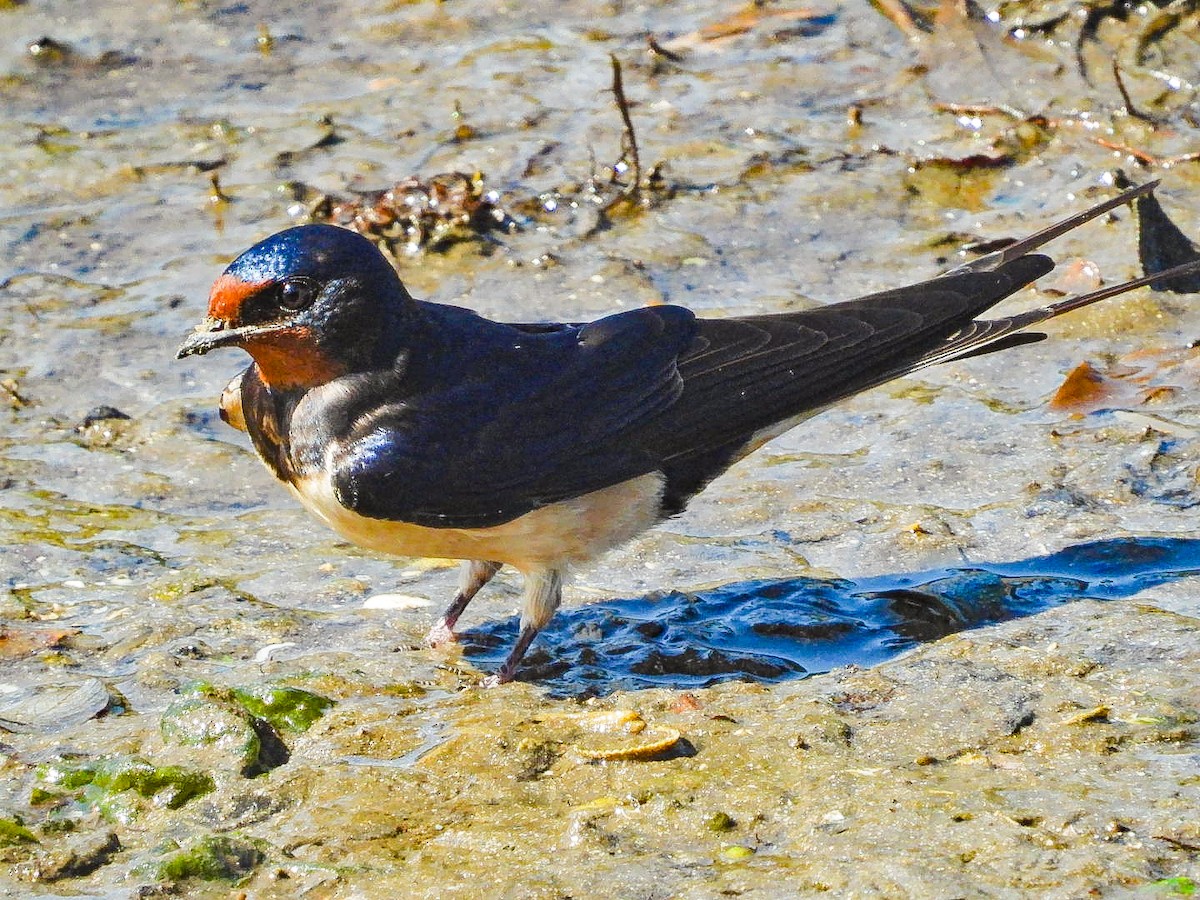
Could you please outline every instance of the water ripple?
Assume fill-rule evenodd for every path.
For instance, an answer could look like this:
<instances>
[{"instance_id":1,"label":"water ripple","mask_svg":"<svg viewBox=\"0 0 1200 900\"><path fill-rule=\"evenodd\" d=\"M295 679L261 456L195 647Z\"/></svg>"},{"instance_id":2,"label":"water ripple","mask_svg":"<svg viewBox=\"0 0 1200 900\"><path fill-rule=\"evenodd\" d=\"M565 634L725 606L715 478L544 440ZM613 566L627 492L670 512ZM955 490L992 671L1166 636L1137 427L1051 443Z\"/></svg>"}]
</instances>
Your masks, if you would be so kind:
<instances>
[{"instance_id":1,"label":"water ripple","mask_svg":"<svg viewBox=\"0 0 1200 900\"><path fill-rule=\"evenodd\" d=\"M699 687L733 679L778 681L827 671L837 666L878 664L917 644L980 625L1028 615L1079 599L1112 600L1200 573L1200 540L1144 537L1086 542L1046 556L1016 562L875 577L856 581L805 577L737 582L699 593L674 592L594 603L559 614L538 640L517 677L543 683L556 695L595 695L623 689ZM464 650L480 668L497 668L516 636L516 618L488 624L463 636Z\"/></svg>"}]
</instances>

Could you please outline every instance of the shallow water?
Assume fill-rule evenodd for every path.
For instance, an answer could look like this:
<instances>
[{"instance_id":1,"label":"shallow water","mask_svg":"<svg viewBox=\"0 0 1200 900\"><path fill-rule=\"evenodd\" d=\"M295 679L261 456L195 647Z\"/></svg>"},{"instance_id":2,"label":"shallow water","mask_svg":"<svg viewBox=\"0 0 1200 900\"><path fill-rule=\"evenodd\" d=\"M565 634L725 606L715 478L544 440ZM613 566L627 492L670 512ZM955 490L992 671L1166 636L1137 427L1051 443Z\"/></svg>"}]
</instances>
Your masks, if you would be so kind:
<instances>
[{"instance_id":1,"label":"shallow water","mask_svg":"<svg viewBox=\"0 0 1200 900\"><path fill-rule=\"evenodd\" d=\"M520 674L559 696L590 696L655 687L678 690L704 687L734 679L774 682L826 672L840 666L873 666L916 646L973 627L1029 615L1081 599L1114 600L1134 596L1157 586L1200 575L1200 541L1186 538L1136 538L1081 543L1050 555L1011 563L849 580L805 577L737 582L694 593L673 592L623 600L593 602L558 616L545 631ZM486 670L500 666L518 631L516 618L487 624L462 636L465 657Z\"/></svg>"},{"instance_id":2,"label":"shallow water","mask_svg":"<svg viewBox=\"0 0 1200 900\"><path fill-rule=\"evenodd\" d=\"M208 283L246 245L303 217L318 195L379 190L411 175L480 171L521 229L397 260L412 293L513 320L580 319L665 300L716 315L796 308L925 278L958 262L963 243L1021 234L1111 193L1112 168L1163 180L1162 203L1187 234L1200 234L1197 146L1196 91L1161 76L1198 71L1191 14L1145 7L1081 40L1079 16L1014 43L988 22L949 22L914 40L864 4L733 9L716 3L353 3L16 4L2 9L0 219L0 718L2 892L126 897L155 888L224 896L233 880L254 896L479 896L640 896L772 894L786 878L797 894L1070 896L1197 876L1195 520L1200 314L1189 297L1141 292L1051 325L1046 343L922 373L849 402L768 445L715 483L685 513L580 573L517 685L484 695L473 688L510 640L520 580L505 572L470 607L462 651L431 652L419 642L456 580L447 563L382 559L342 544L299 512L214 410L220 388L246 362L236 352L174 362L175 346L203 314ZM675 727L683 737L670 759L579 762L576 712L637 709L653 732ZM666 188L646 210L604 220L622 140L608 54L619 56L645 168L662 161ZM1124 210L1058 242L1057 257L1092 259L1106 281L1137 273L1135 218ZM303 689L338 702L303 732L291 732L233 694L264 685ZM1114 391L1095 408L1053 409L1046 402L1070 369L1090 359ZM171 808L183 782L135 776L142 764L181 767L213 791ZM1062 10L1007 4L1003 22L1028 29ZM1170 127L1125 114L1110 68L1117 58L1133 105ZM47 766L72 769L80 788L47 782ZM197 729L221 726L220 741L190 743ZM1018 617L914 650L958 629ZM681 58L650 55L647 34ZM399 609L368 602L400 593Z\"/></svg>"}]
</instances>

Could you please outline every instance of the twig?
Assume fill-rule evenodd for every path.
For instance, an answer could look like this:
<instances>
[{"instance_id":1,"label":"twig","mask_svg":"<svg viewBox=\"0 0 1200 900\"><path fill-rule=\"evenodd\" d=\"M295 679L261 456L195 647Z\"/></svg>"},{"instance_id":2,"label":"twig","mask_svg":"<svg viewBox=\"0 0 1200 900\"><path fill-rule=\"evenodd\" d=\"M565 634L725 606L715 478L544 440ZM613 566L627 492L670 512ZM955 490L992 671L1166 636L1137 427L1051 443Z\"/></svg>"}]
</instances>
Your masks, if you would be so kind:
<instances>
[{"instance_id":1,"label":"twig","mask_svg":"<svg viewBox=\"0 0 1200 900\"><path fill-rule=\"evenodd\" d=\"M15 408L21 408L28 407L31 403L25 396L20 393L15 379L6 379L0 382L0 388L8 397L11 405Z\"/></svg>"},{"instance_id":2,"label":"twig","mask_svg":"<svg viewBox=\"0 0 1200 900\"><path fill-rule=\"evenodd\" d=\"M944 102L935 102L932 107L938 111L954 114L973 115L1002 115L1014 119L1025 120L1031 118L1029 114L1010 106L1004 105L993 105L967 104Z\"/></svg>"},{"instance_id":3,"label":"twig","mask_svg":"<svg viewBox=\"0 0 1200 900\"><path fill-rule=\"evenodd\" d=\"M683 62L683 56L662 46L652 34L647 37L648 47L652 55L664 58L674 63L678 64Z\"/></svg>"},{"instance_id":4,"label":"twig","mask_svg":"<svg viewBox=\"0 0 1200 900\"><path fill-rule=\"evenodd\" d=\"M1145 151L1129 146L1110 141L1104 138L1096 137L1092 139L1099 145L1109 149L1129 155L1142 165L1149 166L1155 166L1160 165L1160 160Z\"/></svg>"},{"instance_id":5,"label":"twig","mask_svg":"<svg viewBox=\"0 0 1200 900\"><path fill-rule=\"evenodd\" d=\"M209 174L209 178L211 187L209 195L210 203L217 204L230 202L231 197L224 192L221 186L218 173L214 171Z\"/></svg>"},{"instance_id":6,"label":"twig","mask_svg":"<svg viewBox=\"0 0 1200 900\"><path fill-rule=\"evenodd\" d=\"M1195 842L1187 841L1163 834L1164 835L1152 835L1156 839L1161 840L1182 849L1190 851L1200 851L1200 845Z\"/></svg>"},{"instance_id":7,"label":"twig","mask_svg":"<svg viewBox=\"0 0 1200 900\"><path fill-rule=\"evenodd\" d=\"M932 30L926 17L914 15L914 10L901 0L872 0L872 5L887 18L909 39L915 39Z\"/></svg>"},{"instance_id":8,"label":"twig","mask_svg":"<svg viewBox=\"0 0 1200 900\"><path fill-rule=\"evenodd\" d=\"M1160 120L1137 109L1132 100L1123 81L1118 59L1115 55L1112 62L1113 75L1127 114L1146 122L1155 127L1163 123Z\"/></svg>"},{"instance_id":9,"label":"twig","mask_svg":"<svg viewBox=\"0 0 1200 900\"><path fill-rule=\"evenodd\" d=\"M641 181L641 171L639 154L636 136L629 110L629 105L623 89L621 65L615 54L610 54L613 76L612 88L624 125L621 160L628 158L633 170L633 180L625 186L623 193L628 196L635 195L640 191Z\"/></svg>"}]
</instances>

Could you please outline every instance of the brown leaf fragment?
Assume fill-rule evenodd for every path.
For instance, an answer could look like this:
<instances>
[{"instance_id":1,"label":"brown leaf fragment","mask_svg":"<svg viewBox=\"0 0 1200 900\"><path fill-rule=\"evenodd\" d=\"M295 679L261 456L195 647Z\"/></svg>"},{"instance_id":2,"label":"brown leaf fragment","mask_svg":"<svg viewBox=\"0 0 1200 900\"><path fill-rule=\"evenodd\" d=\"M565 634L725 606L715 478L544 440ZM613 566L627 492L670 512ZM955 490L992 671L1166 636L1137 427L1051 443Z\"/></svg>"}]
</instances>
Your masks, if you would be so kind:
<instances>
[{"instance_id":1,"label":"brown leaf fragment","mask_svg":"<svg viewBox=\"0 0 1200 900\"><path fill-rule=\"evenodd\" d=\"M327 222L346 227L382 244L395 255L402 251L413 255L423 249L440 253L456 242L483 239L492 231L512 232L520 226L503 208L497 192L485 190L483 173L447 172L422 180L414 176L403 179L386 190L345 198L322 196L309 210L309 221Z\"/></svg>"},{"instance_id":2,"label":"brown leaf fragment","mask_svg":"<svg viewBox=\"0 0 1200 900\"><path fill-rule=\"evenodd\" d=\"M1082 414L1104 409L1135 410L1140 407L1169 407L1194 395L1200 384L1200 349L1192 347L1150 347L1137 350L1106 366L1103 372L1085 361L1070 372L1050 402L1050 408ZM1187 427L1165 421L1153 427L1180 433Z\"/></svg>"},{"instance_id":3,"label":"brown leaf fragment","mask_svg":"<svg viewBox=\"0 0 1200 900\"><path fill-rule=\"evenodd\" d=\"M685 691L676 697L670 708L672 712L679 713L698 710L702 708L702 703L694 694Z\"/></svg>"},{"instance_id":4,"label":"brown leaf fragment","mask_svg":"<svg viewBox=\"0 0 1200 900\"><path fill-rule=\"evenodd\" d=\"M927 167L936 167L959 171L967 171L979 169L998 169L1011 165L1015 160L1014 155L1009 153L978 153L960 157L939 157L922 161L917 165Z\"/></svg>"},{"instance_id":5,"label":"brown leaf fragment","mask_svg":"<svg viewBox=\"0 0 1200 900\"><path fill-rule=\"evenodd\" d=\"M819 15L815 10L808 8L773 10L756 5L752 5L721 21L702 27L698 33L703 40L713 40L745 33L751 30L764 21L790 21L813 18Z\"/></svg>"},{"instance_id":6,"label":"brown leaf fragment","mask_svg":"<svg viewBox=\"0 0 1200 900\"><path fill-rule=\"evenodd\" d=\"M729 40L750 32L765 23L773 25L820 20L828 14L819 10L807 7L784 9L770 9L757 4L753 4L724 19L665 42L659 42L659 49L677 55L690 51L719 51Z\"/></svg>"},{"instance_id":7,"label":"brown leaf fragment","mask_svg":"<svg viewBox=\"0 0 1200 900\"><path fill-rule=\"evenodd\" d=\"M1055 393L1049 404L1052 409L1075 412L1088 412L1100 408L1115 392L1112 383L1089 363L1085 361L1072 369Z\"/></svg>"}]
</instances>

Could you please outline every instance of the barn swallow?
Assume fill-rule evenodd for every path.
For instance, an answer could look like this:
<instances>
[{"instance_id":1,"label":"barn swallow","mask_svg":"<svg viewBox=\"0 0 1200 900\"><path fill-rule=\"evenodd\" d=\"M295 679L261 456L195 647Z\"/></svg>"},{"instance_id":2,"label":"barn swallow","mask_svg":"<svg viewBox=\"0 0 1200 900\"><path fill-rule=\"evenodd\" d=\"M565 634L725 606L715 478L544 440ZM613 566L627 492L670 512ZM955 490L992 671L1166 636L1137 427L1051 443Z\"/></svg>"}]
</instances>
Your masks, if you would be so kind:
<instances>
[{"instance_id":1,"label":"barn swallow","mask_svg":"<svg viewBox=\"0 0 1200 900\"><path fill-rule=\"evenodd\" d=\"M247 351L254 361L227 388L220 403L224 420L248 433L261 459L311 513L354 544L395 555L464 559L458 594L429 634L431 644L452 639L454 626L473 596L507 563L525 575L520 633L508 658L486 684L509 682L531 642L559 606L566 573L678 512L709 482L760 445L843 399L929 365L996 351L1045 338L1024 328L1162 278L1162 272L1005 318L979 319L984 311L1053 269L1054 261L1032 249L1156 187L1153 183L1138 187L929 281L805 311L720 319L699 318L683 307L667 305L625 311L585 324L510 324L488 320L467 309L412 299L389 262L367 238L336 226L306 225L287 229L251 247L229 266L212 287L207 318L177 351L179 358L233 345Z\"/></svg>"}]
</instances>

